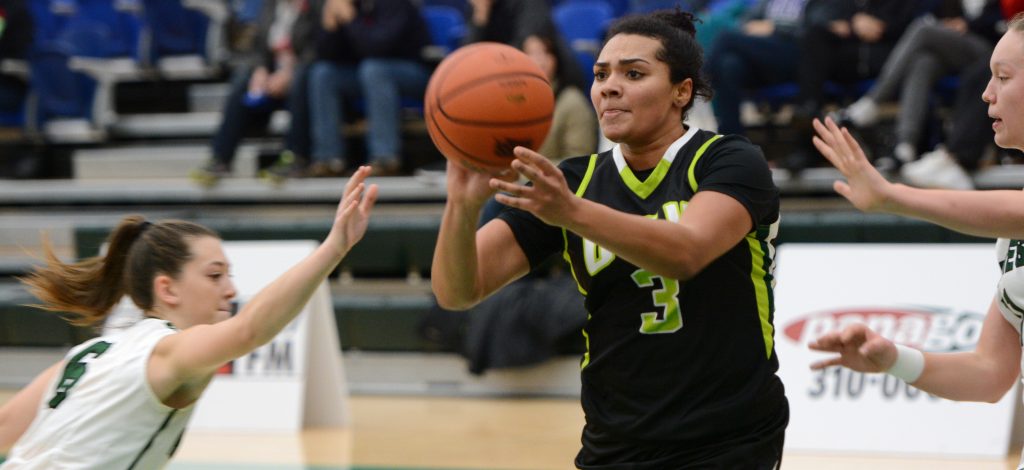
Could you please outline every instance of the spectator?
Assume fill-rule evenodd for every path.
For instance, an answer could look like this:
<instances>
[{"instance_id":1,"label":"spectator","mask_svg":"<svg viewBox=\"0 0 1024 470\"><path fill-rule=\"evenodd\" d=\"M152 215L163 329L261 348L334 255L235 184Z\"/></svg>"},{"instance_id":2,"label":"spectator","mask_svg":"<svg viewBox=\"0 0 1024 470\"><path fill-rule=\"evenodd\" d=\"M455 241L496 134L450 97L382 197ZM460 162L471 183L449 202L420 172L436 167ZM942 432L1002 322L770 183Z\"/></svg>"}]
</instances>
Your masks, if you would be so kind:
<instances>
[{"instance_id":1,"label":"spectator","mask_svg":"<svg viewBox=\"0 0 1024 470\"><path fill-rule=\"evenodd\" d=\"M749 9L740 29L723 31L711 45L708 62L708 70L715 87L716 95L712 103L719 132L727 134L743 134L745 130L740 119L740 108L744 89L766 86L795 80L800 58L800 24L806 0L761 0Z\"/></svg>"},{"instance_id":2,"label":"spectator","mask_svg":"<svg viewBox=\"0 0 1024 470\"><path fill-rule=\"evenodd\" d=\"M6 71L10 60L25 61L32 45L33 25L25 0L0 0L0 112L17 112L21 110L28 91L28 85L24 77Z\"/></svg>"},{"instance_id":3,"label":"spectator","mask_svg":"<svg viewBox=\"0 0 1024 470\"><path fill-rule=\"evenodd\" d=\"M418 7L409 0L327 0L322 19L329 40L321 50L321 56L314 64L310 72L309 95L312 124L313 160L308 176L340 176L349 162L345 142L339 131L346 109L354 108L353 103L360 98L364 100L368 127L366 139L369 163L375 176L399 174L402 170L401 97L423 97L430 73L421 57L422 51L430 42L428 30Z\"/></svg>"},{"instance_id":4,"label":"spectator","mask_svg":"<svg viewBox=\"0 0 1024 470\"><path fill-rule=\"evenodd\" d=\"M987 85L991 75L988 56L977 59L974 64L967 66L959 76L956 98L950 115L948 132L943 133L949 137L933 150L921 155L920 159L908 163L902 166L900 173L904 181L912 185L925 188L971 189L975 186L969 172L975 171L986 149L992 145L994 134L988 114L988 105L979 98Z\"/></svg>"},{"instance_id":5,"label":"spectator","mask_svg":"<svg viewBox=\"0 0 1024 470\"><path fill-rule=\"evenodd\" d=\"M551 128L538 152L558 160L571 156L588 155L596 151L597 133L598 126L593 108L585 94L586 84L573 55L562 39L554 30L549 29L544 32L528 36L521 44L521 49L539 65L551 83L555 96L554 115Z\"/></svg>"},{"instance_id":6,"label":"spectator","mask_svg":"<svg viewBox=\"0 0 1024 470\"><path fill-rule=\"evenodd\" d=\"M933 11L913 21L899 41L883 67L878 79L868 92L850 106L837 112L837 121L856 127L866 127L875 123L879 116L879 104L900 97L899 114L896 124L896 142L892 157L883 157L875 162L882 168L889 169L916 159L928 118L932 93L936 83L943 77L961 72L979 59L988 59L1005 23L998 0L988 0L983 3L966 0L943 0ZM961 178L959 188L970 189L962 184L968 181ZM973 98L976 102L984 85Z\"/></svg>"},{"instance_id":7,"label":"spectator","mask_svg":"<svg viewBox=\"0 0 1024 470\"><path fill-rule=\"evenodd\" d=\"M876 77L896 43L917 12L917 2L888 0L819 0L808 3L805 9L804 33L801 37L800 61L798 67L798 80L799 90L792 125L798 136L798 149L781 163L795 175L812 162L814 150L810 145L812 133L811 120L820 114L825 100L825 84L827 80L849 83Z\"/></svg>"},{"instance_id":8,"label":"spectator","mask_svg":"<svg viewBox=\"0 0 1024 470\"><path fill-rule=\"evenodd\" d=\"M231 174L233 161L239 144L246 131L257 126L265 128L273 112L284 107L291 113L291 122L279 165L289 165L293 162L303 160L309 155L308 116L306 93L306 73L308 64L314 56L314 40L319 12L318 0L266 0L260 17L255 49L246 62L235 71L231 83L231 91L225 103L221 123L212 141L212 158L209 163L191 173L193 180L208 186Z\"/></svg>"},{"instance_id":9,"label":"spectator","mask_svg":"<svg viewBox=\"0 0 1024 470\"><path fill-rule=\"evenodd\" d=\"M521 45L528 36L541 33L554 27L550 5L546 0L469 0L472 10L468 31L464 40L466 44L476 42L487 41L498 42L514 46Z\"/></svg>"}]
</instances>

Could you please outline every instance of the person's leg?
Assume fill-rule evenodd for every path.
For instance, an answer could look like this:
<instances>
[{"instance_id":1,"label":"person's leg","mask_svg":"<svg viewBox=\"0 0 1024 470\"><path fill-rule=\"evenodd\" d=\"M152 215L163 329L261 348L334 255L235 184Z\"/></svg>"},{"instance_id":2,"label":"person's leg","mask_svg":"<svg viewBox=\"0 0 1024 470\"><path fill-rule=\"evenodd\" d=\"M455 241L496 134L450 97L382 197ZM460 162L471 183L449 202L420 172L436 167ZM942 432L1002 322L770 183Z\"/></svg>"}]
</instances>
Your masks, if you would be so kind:
<instances>
[{"instance_id":1,"label":"person's leg","mask_svg":"<svg viewBox=\"0 0 1024 470\"><path fill-rule=\"evenodd\" d=\"M988 114L988 105L980 98L991 77L988 57L983 57L966 67L959 77L959 87L954 105L946 147L962 167L971 171L975 170L986 148L994 143L994 134Z\"/></svg>"},{"instance_id":2,"label":"person's leg","mask_svg":"<svg viewBox=\"0 0 1024 470\"><path fill-rule=\"evenodd\" d=\"M291 117L290 124L285 140L285 149L291 151L297 156L303 159L310 157L311 139L308 85L309 65L297 65L293 73L293 80L289 92L286 105Z\"/></svg>"},{"instance_id":3,"label":"person's leg","mask_svg":"<svg viewBox=\"0 0 1024 470\"><path fill-rule=\"evenodd\" d=\"M765 37L750 36L737 32L723 32L719 37L715 47L709 55L709 68L712 82L715 88L714 106L721 133L743 133L739 110L745 89L781 83L796 79L796 72L799 62L798 44L790 38L776 35Z\"/></svg>"},{"instance_id":4,"label":"person's leg","mask_svg":"<svg viewBox=\"0 0 1024 470\"><path fill-rule=\"evenodd\" d=\"M797 113L802 117L814 117L819 113L824 99L824 86L828 77L835 75L836 65L842 65L849 54L851 43L838 38L825 28L821 27L809 27L800 40L798 74L799 93L797 99Z\"/></svg>"},{"instance_id":5,"label":"person's leg","mask_svg":"<svg viewBox=\"0 0 1024 470\"><path fill-rule=\"evenodd\" d=\"M934 23L934 19L929 17L921 17L911 23L903 34L886 60L873 87L864 95L877 103L893 99L908 72L908 68L912 61L925 45L926 38L932 28L942 28Z\"/></svg>"},{"instance_id":6,"label":"person's leg","mask_svg":"<svg viewBox=\"0 0 1024 470\"><path fill-rule=\"evenodd\" d=\"M314 63L309 70L308 98L310 115L310 126L312 133L312 144L311 157L316 164L333 165L340 172L343 167L346 154L345 141L340 132L340 125L343 121L342 98L347 95L346 88L351 87L354 80L354 72L350 66L320 61Z\"/></svg>"},{"instance_id":7,"label":"person's leg","mask_svg":"<svg viewBox=\"0 0 1024 470\"><path fill-rule=\"evenodd\" d=\"M740 107L743 96L743 77L747 74L746 65L742 57L733 50L734 44L742 33L734 31L724 31L718 37L708 56L707 66L711 81L715 90L712 105L719 132L726 134L743 134L745 130L740 119Z\"/></svg>"},{"instance_id":8,"label":"person's leg","mask_svg":"<svg viewBox=\"0 0 1024 470\"><path fill-rule=\"evenodd\" d=\"M222 165L229 171L238 146L252 119L252 112L243 102L248 89L248 85L252 72L252 68L246 67L236 71L231 80L230 92L224 103L221 122L212 140L213 162Z\"/></svg>"},{"instance_id":9,"label":"person's leg","mask_svg":"<svg viewBox=\"0 0 1024 470\"><path fill-rule=\"evenodd\" d=\"M368 152L368 162L379 167L397 171L401 164L401 96L423 96L430 74L416 61L397 59L366 59L360 63L358 76L362 92L365 98L368 124L367 142Z\"/></svg>"},{"instance_id":10,"label":"person's leg","mask_svg":"<svg viewBox=\"0 0 1024 470\"><path fill-rule=\"evenodd\" d=\"M931 107L930 102L934 85L939 78L944 74L944 70L938 58L931 54L921 50L920 53L909 59L906 69L906 75L901 91L901 97L898 116L896 124L896 145L907 144L912 154L902 154L898 152L894 155L904 163L915 159L919 140L922 134Z\"/></svg>"}]
</instances>

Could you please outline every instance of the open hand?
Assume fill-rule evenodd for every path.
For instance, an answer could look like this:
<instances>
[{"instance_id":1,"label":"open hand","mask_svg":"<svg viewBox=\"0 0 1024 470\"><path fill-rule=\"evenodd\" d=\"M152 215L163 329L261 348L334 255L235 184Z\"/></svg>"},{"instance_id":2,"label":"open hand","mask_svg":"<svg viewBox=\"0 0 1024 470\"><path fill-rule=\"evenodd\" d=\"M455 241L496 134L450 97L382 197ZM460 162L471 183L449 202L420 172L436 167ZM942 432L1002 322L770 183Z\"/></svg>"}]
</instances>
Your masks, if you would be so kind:
<instances>
[{"instance_id":1,"label":"open hand","mask_svg":"<svg viewBox=\"0 0 1024 470\"><path fill-rule=\"evenodd\" d=\"M549 225L566 226L574 210L574 205L579 199L569 189L563 173L546 157L525 147L515 147L514 152L516 157L511 168L534 184L530 186L494 178L490 180L490 187L503 192L495 196L497 201L506 205L529 211Z\"/></svg>"},{"instance_id":2,"label":"open hand","mask_svg":"<svg viewBox=\"0 0 1024 470\"><path fill-rule=\"evenodd\" d=\"M818 351L839 353L839 356L812 363L811 368L815 370L837 365L846 367L861 372L882 372L887 370L895 363L897 356L897 350L895 344L874 332L865 325L857 323L849 326L839 332L829 333L808 344L810 349Z\"/></svg>"},{"instance_id":3,"label":"open hand","mask_svg":"<svg viewBox=\"0 0 1024 470\"><path fill-rule=\"evenodd\" d=\"M333 226L328 236L329 240L333 239L342 253L347 253L365 234L368 224L370 214L378 195L378 186L374 184L366 186L365 181L371 170L369 166L361 166L353 175L346 184L342 198L337 209Z\"/></svg>"},{"instance_id":4,"label":"open hand","mask_svg":"<svg viewBox=\"0 0 1024 470\"><path fill-rule=\"evenodd\" d=\"M887 202L893 186L870 163L860 146L846 128L839 128L831 118L826 118L824 123L815 118L813 125L817 135L812 139L815 146L824 157L843 174L847 181L836 181L833 185L834 190L852 203L859 209L866 212L880 211Z\"/></svg>"}]
</instances>

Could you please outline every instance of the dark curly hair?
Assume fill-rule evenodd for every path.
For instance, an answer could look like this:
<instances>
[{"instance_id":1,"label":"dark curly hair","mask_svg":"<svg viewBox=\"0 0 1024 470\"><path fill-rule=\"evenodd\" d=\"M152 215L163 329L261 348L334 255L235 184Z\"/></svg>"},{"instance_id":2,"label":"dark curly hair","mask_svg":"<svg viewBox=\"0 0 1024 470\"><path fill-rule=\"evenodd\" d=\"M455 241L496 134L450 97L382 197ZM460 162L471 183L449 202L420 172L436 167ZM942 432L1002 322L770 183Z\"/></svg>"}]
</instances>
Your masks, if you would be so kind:
<instances>
[{"instance_id":1,"label":"dark curly hair","mask_svg":"<svg viewBox=\"0 0 1024 470\"><path fill-rule=\"evenodd\" d=\"M701 96L708 100L714 95L709 80L701 74L703 63L703 52L695 37L696 31L695 23L699 21L694 15L677 7L675 10L660 10L645 14L626 16L615 22L608 31L605 42L619 34L630 34L648 37L657 40L662 44L655 57L669 65L671 83L678 83L688 78L693 81L693 92L690 100L683 108L680 118L684 119L691 108L696 97Z\"/></svg>"}]
</instances>

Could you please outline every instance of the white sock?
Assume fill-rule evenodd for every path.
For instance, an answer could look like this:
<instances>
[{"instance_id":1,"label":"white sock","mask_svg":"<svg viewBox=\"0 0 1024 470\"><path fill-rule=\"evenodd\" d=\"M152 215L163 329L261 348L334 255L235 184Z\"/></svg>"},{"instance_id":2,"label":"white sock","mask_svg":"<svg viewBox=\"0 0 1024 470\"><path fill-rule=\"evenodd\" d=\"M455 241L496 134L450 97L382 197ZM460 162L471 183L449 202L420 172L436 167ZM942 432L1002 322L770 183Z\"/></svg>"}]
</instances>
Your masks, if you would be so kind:
<instances>
[{"instance_id":1,"label":"white sock","mask_svg":"<svg viewBox=\"0 0 1024 470\"><path fill-rule=\"evenodd\" d=\"M866 96L859 99L848 107L846 111L853 124L860 127L867 126L874 124L878 117L878 107L874 100Z\"/></svg>"}]
</instances>

